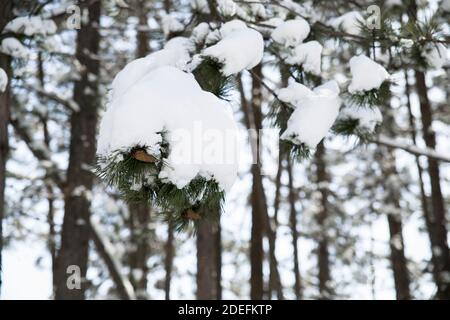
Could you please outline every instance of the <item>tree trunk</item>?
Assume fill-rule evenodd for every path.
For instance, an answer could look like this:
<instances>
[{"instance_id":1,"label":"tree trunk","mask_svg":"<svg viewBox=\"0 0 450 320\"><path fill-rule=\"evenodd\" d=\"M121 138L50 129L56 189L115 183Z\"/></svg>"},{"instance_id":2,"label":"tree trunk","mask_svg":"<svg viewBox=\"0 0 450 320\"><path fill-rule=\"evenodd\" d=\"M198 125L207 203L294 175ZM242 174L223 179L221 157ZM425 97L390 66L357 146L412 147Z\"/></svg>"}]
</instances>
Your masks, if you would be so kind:
<instances>
[{"instance_id":1,"label":"tree trunk","mask_svg":"<svg viewBox=\"0 0 450 320\"><path fill-rule=\"evenodd\" d=\"M164 260L165 268L165 299L170 301L170 296L171 284L173 264L174 254L175 249L174 246L174 228L173 221L169 220L168 225L168 237L165 246L165 262Z\"/></svg>"},{"instance_id":2,"label":"tree trunk","mask_svg":"<svg viewBox=\"0 0 450 320\"><path fill-rule=\"evenodd\" d=\"M85 166L94 164L95 156L97 113L99 103L97 93L97 79L92 79L92 75L96 78L99 73L99 61L91 57L98 53L100 37L98 27L100 16L100 1L95 1L88 8L88 22L77 32L77 46L76 57L87 70L81 74L81 79L75 82L74 91L74 100L80 107L80 111L72 113L71 122L70 155L67 176L67 184L65 192L65 210L61 238L61 247L58 254L56 270L56 285L55 299L81 299L85 298L86 284L85 278L88 264L88 246L90 235L90 231L88 223L90 216L90 199L93 182L93 175ZM67 285L68 276L67 272L70 265L76 265L81 273L81 289L70 289ZM90 94L86 92L95 92Z\"/></svg>"},{"instance_id":3,"label":"tree trunk","mask_svg":"<svg viewBox=\"0 0 450 320\"><path fill-rule=\"evenodd\" d=\"M202 300L210 300L217 299L217 277L216 251L215 253L216 248L215 239L217 231L217 225L219 223L203 219L198 222L197 239L197 299Z\"/></svg>"},{"instance_id":4,"label":"tree trunk","mask_svg":"<svg viewBox=\"0 0 450 320\"><path fill-rule=\"evenodd\" d=\"M4 92L0 92L0 292L1 294L2 278L2 261L3 239L3 222L5 215L6 206L5 199L6 165L9 149L8 126L10 118L10 99L11 65L10 57L1 53L0 54L0 68L4 70L8 78L8 84ZM13 17L13 5L12 1L7 0L0 3L0 34L4 27Z\"/></svg>"},{"instance_id":5,"label":"tree trunk","mask_svg":"<svg viewBox=\"0 0 450 320\"><path fill-rule=\"evenodd\" d=\"M264 289L263 268L263 238L265 223L265 212L267 207L261 173L259 159L257 158L256 164L253 164L251 169L253 182L251 198L252 212L251 243L250 251L251 273L250 283L251 287L250 298L253 300L259 300L263 298ZM252 88L251 111L253 115L254 127L257 134L262 128L262 115L261 111L262 91L262 84L260 80L262 77L262 69L260 64L253 69L255 75L252 78ZM259 137L255 141L257 142L256 157L261 147Z\"/></svg>"},{"instance_id":6,"label":"tree trunk","mask_svg":"<svg viewBox=\"0 0 450 320\"><path fill-rule=\"evenodd\" d=\"M431 246L431 250L433 257L433 273L437 288L437 298L446 300L450 299L450 284L447 279L450 274L450 253L447 240L446 211L440 183L440 172L438 162L434 159L428 158L428 172L431 184L431 208L428 219L432 229L430 233ZM435 134L432 128L432 110L428 95L424 72L415 70L416 87L420 102L421 118L422 124L423 138L428 148L436 149L436 139Z\"/></svg>"},{"instance_id":7,"label":"tree trunk","mask_svg":"<svg viewBox=\"0 0 450 320\"><path fill-rule=\"evenodd\" d=\"M294 286L294 292L297 300L302 299L302 288L300 271L299 264L298 241L297 218L297 212L295 206L296 199L296 195L294 191L293 178L292 161L288 156L288 162L287 167L289 183L289 196L288 194L289 200L290 209L289 222L290 226L292 235L293 258L294 264L293 269L295 281Z\"/></svg>"},{"instance_id":8,"label":"tree trunk","mask_svg":"<svg viewBox=\"0 0 450 320\"><path fill-rule=\"evenodd\" d=\"M129 262L130 272L129 276L130 280L138 299L147 299L147 277L149 269L148 270L147 262L149 255L150 231L148 227L150 220L150 206L146 203L134 203L129 205L130 219L130 228L131 238L130 240L132 249L129 255Z\"/></svg>"},{"instance_id":9,"label":"tree trunk","mask_svg":"<svg viewBox=\"0 0 450 320\"><path fill-rule=\"evenodd\" d=\"M318 267L319 271L318 275L319 283L319 290L321 298L327 299L331 298L332 292L332 288L330 288L330 283L331 277L330 272L329 251L328 247L327 228L328 228L327 221L329 215L328 208L328 188L327 184L330 180L327 171L324 157L325 155L325 147L323 141L317 146L315 157L316 163L316 175L318 188L321 195L321 209L317 216L317 222L320 228L320 233L318 241ZM325 187L321 185L325 183Z\"/></svg>"},{"instance_id":10,"label":"tree trunk","mask_svg":"<svg viewBox=\"0 0 450 320\"><path fill-rule=\"evenodd\" d=\"M446 300L450 299L450 284L447 279L450 274L450 254L447 239L446 211L440 183L440 174L438 162L434 159L428 157L428 172L431 184L431 207L429 211L429 215L426 220L431 230L429 233L430 237L433 267L433 275L437 288L436 298ZM432 128L433 114L432 108L428 96L428 90L426 85L425 74L421 69L415 69L416 90L419 97L421 116L423 138L428 148L436 149L436 139L435 134ZM416 0L411 0L408 9L408 16L411 22L417 23L417 9Z\"/></svg>"}]
</instances>

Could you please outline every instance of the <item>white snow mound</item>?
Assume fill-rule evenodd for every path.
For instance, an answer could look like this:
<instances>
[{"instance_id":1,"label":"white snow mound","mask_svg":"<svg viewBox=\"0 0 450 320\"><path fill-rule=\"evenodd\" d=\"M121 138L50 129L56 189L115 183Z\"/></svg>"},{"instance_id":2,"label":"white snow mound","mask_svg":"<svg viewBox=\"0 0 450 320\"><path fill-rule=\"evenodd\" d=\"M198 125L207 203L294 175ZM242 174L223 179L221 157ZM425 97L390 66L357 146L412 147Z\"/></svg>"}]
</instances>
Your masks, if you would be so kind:
<instances>
[{"instance_id":1,"label":"white snow mound","mask_svg":"<svg viewBox=\"0 0 450 320\"><path fill-rule=\"evenodd\" d=\"M373 89L379 89L383 82L389 79L389 74L384 67L379 64L375 62L371 59L364 55L358 55L360 56L355 56L350 59L350 66L352 77L351 83L348 88L348 91L353 94L354 93L369 91Z\"/></svg>"},{"instance_id":2,"label":"white snow mound","mask_svg":"<svg viewBox=\"0 0 450 320\"><path fill-rule=\"evenodd\" d=\"M263 57L264 45L263 37L257 30L246 28L232 31L224 36L218 43L205 49L201 55L214 58L224 65L221 71L226 76L235 74L245 69L251 69L260 63Z\"/></svg>"},{"instance_id":3,"label":"white snow mound","mask_svg":"<svg viewBox=\"0 0 450 320\"><path fill-rule=\"evenodd\" d=\"M298 65L302 66L304 71L316 75L320 75L321 71L321 56L323 47L319 42L315 41L311 41L304 43L297 46L287 55L286 62L292 65Z\"/></svg>"},{"instance_id":4,"label":"white snow mound","mask_svg":"<svg viewBox=\"0 0 450 320\"><path fill-rule=\"evenodd\" d=\"M298 18L294 20L289 20L282 23L276 27L273 31L271 35L272 39L279 44L287 47L290 46L294 46L298 45L304 41L308 35L310 31L310 27L308 23L304 18Z\"/></svg>"},{"instance_id":5,"label":"white snow mound","mask_svg":"<svg viewBox=\"0 0 450 320\"><path fill-rule=\"evenodd\" d=\"M295 109L288 121L287 128L281 136L281 139L290 141L299 145L303 143L311 148L315 148L319 142L323 139L335 121L338 115L341 102L339 95L339 88L337 82L333 80L325 83L312 90L298 83L293 83L283 90L283 98L286 98L285 102L289 102L295 104Z\"/></svg>"},{"instance_id":6,"label":"white snow mound","mask_svg":"<svg viewBox=\"0 0 450 320\"><path fill-rule=\"evenodd\" d=\"M113 97L101 122L97 153L102 156L106 156L117 150L127 150L136 146L144 146L157 155L162 139L161 132L165 132L165 138L169 145L169 152L159 176L164 181L174 183L178 188L182 188L198 176L216 180L222 189L227 190L232 186L237 175L238 162L237 147L237 126L231 115L229 104L210 93L202 90L192 74L186 73L172 66L163 66L154 69L139 77L131 85L126 82L120 82L125 88L121 88L116 80L125 74L119 74L115 80Z\"/></svg>"}]
</instances>

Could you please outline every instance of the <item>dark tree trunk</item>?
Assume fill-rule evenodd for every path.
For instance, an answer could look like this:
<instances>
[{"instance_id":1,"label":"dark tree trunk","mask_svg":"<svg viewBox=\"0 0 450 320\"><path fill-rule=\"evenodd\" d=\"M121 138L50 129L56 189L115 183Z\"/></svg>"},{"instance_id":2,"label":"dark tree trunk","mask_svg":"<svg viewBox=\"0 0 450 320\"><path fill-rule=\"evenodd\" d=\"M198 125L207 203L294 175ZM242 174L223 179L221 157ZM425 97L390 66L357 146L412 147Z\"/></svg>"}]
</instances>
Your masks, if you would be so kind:
<instances>
[{"instance_id":1,"label":"dark tree trunk","mask_svg":"<svg viewBox=\"0 0 450 320\"><path fill-rule=\"evenodd\" d=\"M61 247L58 254L56 270L56 285L55 299L81 299L85 298L86 283L85 279L88 263L88 247L90 235L90 230L88 222L90 217L90 194L93 183L93 175L85 166L94 164L95 156L97 113L99 102L97 94L97 79L92 80L88 73L98 77L99 71L99 61L91 57L98 53L100 37L98 27L100 16L100 1L95 1L87 9L89 13L87 24L82 26L77 35L77 46L76 57L87 70L81 74L81 79L75 82L74 93L74 98L81 110L72 114L71 121L70 155L67 176L67 184L65 192L65 210L61 238ZM76 265L81 272L81 289L69 289L67 285L68 276L67 271L70 265ZM91 90L92 94L87 94L86 88Z\"/></svg>"},{"instance_id":2,"label":"dark tree trunk","mask_svg":"<svg viewBox=\"0 0 450 320\"><path fill-rule=\"evenodd\" d=\"M434 159L428 157L428 174L430 178L431 186L431 203L426 220L429 230L433 268L433 277L437 287L436 299L450 299L450 284L447 279L450 272L450 253L447 238L446 211L440 183L440 172L438 162ZM426 85L425 74L422 70L416 68L415 72L416 88L420 103L421 118L423 138L428 148L436 149L436 137L432 128L433 114L432 108L428 96L428 90ZM411 0L408 9L408 16L411 22L417 23L417 6L415 0Z\"/></svg>"},{"instance_id":3,"label":"dark tree trunk","mask_svg":"<svg viewBox=\"0 0 450 320\"><path fill-rule=\"evenodd\" d=\"M150 206L146 203L134 203L129 205L130 219L130 226L131 237L130 241L132 245L132 250L129 255L129 262L130 272L129 276L130 280L138 299L146 299L148 269L147 262L149 255L150 249L149 245L150 241L150 231L148 227L150 220Z\"/></svg>"},{"instance_id":4,"label":"dark tree trunk","mask_svg":"<svg viewBox=\"0 0 450 320\"><path fill-rule=\"evenodd\" d=\"M292 161L288 156L288 163L287 167L289 182L288 181L289 193L289 201L290 209L289 222L291 230L292 236L293 258L294 265L293 269L295 281L294 286L294 292L297 300L302 299L302 287L300 271L299 264L298 239L297 218L297 212L295 207L296 199L296 195L294 191L293 179L293 174Z\"/></svg>"},{"instance_id":5,"label":"dark tree trunk","mask_svg":"<svg viewBox=\"0 0 450 320\"><path fill-rule=\"evenodd\" d=\"M5 201L6 164L9 151L8 126L10 118L10 98L11 65L10 57L1 53L0 54L0 68L4 70L8 78L8 84L4 92L0 92L0 292L1 294L2 278L2 261L3 239L3 222L5 215L6 206ZM0 34L4 27L13 17L13 5L12 1L6 0L0 2Z\"/></svg>"},{"instance_id":6,"label":"dark tree trunk","mask_svg":"<svg viewBox=\"0 0 450 320\"><path fill-rule=\"evenodd\" d=\"M165 268L165 299L170 301L171 282L172 276L173 262L175 250L174 243L174 228L173 221L169 220L168 225L168 237L165 246L165 262L164 260Z\"/></svg>"},{"instance_id":7,"label":"dark tree trunk","mask_svg":"<svg viewBox=\"0 0 450 320\"><path fill-rule=\"evenodd\" d=\"M250 284L251 286L250 298L253 300L258 300L263 298L264 290L263 267L263 260L264 256L263 247L263 237L265 226L265 216L266 206L264 189L262 181L262 177L258 158L256 164L252 165L251 171L253 180L251 197L252 213L251 242L250 252L251 272ZM254 74L252 77L252 88L251 111L253 115L254 127L257 133L262 127L262 115L261 111L262 91L262 84L260 79L262 78L262 69L260 64L253 69ZM256 156L258 157L258 151L260 147L260 141L257 137L257 148Z\"/></svg>"},{"instance_id":8,"label":"dark tree trunk","mask_svg":"<svg viewBox=\"0 0 450 320\"><path fill-rule=\"evenodd\" d=\"M450 299L450 284L446 279L450 272L450 253L447 240L446 211L440 183L440 172L438 162L434 159L428 157L428 172L431 184L431 208L428 219L432 232L430 232L431 248L433 264L433 274L437 287L437 298L446 300ZM435 134L432 128L432 110L428 95L424 73L416 70L415 74L416 82L416 87L420 102L421 118L422 124L423 138L428 148L436 149L436 139Z\"/></svg>"},{"instance_id":9,"label":"dark tree trunk","mask_svg":"<svg viewBox=\"0 0 450 320\"><path fill-rule=\"evenodd\" d=\"M218 227L218 222L215 222L203 219L199 221L197 233L197 299L202 300L210 300L217 299L217 271L216 269L217 265L216 260L216 245L215 240Z\"/></svg>"},{"instance_id":10,"label":"dark tree trunk","mask_svg":"<svg viewBox=\"0 0 450 320\"><path fill-rule=\"evenodd\" d=\"M319 290L321 298L328 299L332 296L332 289L329 284L331 279L330 270L329 254L327 232L327 220L329 215L328 208L328 186L322 186L323 183L327 184L330 180L326 169L326 165L324 157L325 155L325 147L323 141L317 146L315 157L316 163L316 175L318 187L321 197L321 209L317 216L317 222L320 228L320 235L319 235L317 252L318 256L318 268Z\"/></svg>"}]
</instances>

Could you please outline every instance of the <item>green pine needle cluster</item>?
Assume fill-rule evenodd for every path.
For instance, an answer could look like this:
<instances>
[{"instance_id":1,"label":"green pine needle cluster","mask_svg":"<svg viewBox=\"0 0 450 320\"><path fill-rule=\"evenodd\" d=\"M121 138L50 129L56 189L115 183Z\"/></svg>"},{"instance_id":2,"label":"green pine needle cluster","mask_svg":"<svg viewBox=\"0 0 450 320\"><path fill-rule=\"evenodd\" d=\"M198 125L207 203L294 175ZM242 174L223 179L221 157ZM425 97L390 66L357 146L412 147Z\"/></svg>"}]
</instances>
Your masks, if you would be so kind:
<instances>
[{"instance_id":1,"label":"green pine needle cluster","mask_svg":"<svg viewBox=\"0 0 450 320\"><path fill-rule=\"evenodd\" d=\"M391 88L392 82L388 81L384 81L381 86L377 89L373 89L369 91L365 91L351 94L351 93L345 91L344 96L349 103L349 104L354 105L358 107L369 107L369 108L385 104L391 96Z\"/></svg>"},{"instance_id":2,"label":"green pine needle cluster","mask_svg":"<svg viewBox=\"0 0 450 320\"><path fill-rule=\"evenodd\" d=\"M221 208L224 201L224 192L215 180L208 180L203 177L197 177L191 181L188 185L180 189L172 183L161 180L158 176L164 162L159 160L154 163L150 163L139 161L132 157L132 153L137 149L148 150L145 146L138 146L128 150L119 150L112 153L108 156L98 157L95 170L97 175L109 186L115 188L119 191L121 198L130 203L135 202L148 202L159 208L165 220L172 220L177 230L181 230L185 228L190 224L196 225L196 220L188 217L184 214L187 210L191 210L198 214L201 219L206 218L206 215L214 211L209 209L218 207ZM165 156L164 148L161 148L161 159Z\"/></svg>"},{"instance_id":3,"label":"green pine needle cluster","mask_svg":"<svg viewBox=\"0 0 450 320\"><path fill-rule=\"evenodd\" d=\"M202 61L192 72L203 90L207 91L212 93L218 97L225 100L229 97L230 92L234 86L234 80L233 76L224 76L221 71L224 65L215 59L207 56L204 56Z\"/></svg>"},{"instance_id":4,"label":"green pine needle cluster","mask_svg":"<svg viewBox=\"0 0 450 320\"><path fill-rule=\"evenodd\" d=\"M370 141L370 138L372 138L377 130L376 129L374 133L360 126L360 120L358 119L347 118L341 119L338 118L331 129L334 134L341 135L346 137L355 136L358 138L361 143L366 143Z\"/></svg>"}]
</instances>

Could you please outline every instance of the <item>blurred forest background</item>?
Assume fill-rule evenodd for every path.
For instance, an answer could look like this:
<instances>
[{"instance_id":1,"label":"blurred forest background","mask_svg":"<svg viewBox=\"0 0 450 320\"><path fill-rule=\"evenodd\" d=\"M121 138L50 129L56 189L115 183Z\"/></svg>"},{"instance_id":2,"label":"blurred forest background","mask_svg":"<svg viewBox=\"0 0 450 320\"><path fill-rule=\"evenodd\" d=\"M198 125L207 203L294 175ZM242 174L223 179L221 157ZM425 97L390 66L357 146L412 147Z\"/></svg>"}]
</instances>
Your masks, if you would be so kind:
<instances>
[{"instance_id":1,"label":"blurred forest background","mask_svg":"<svg viewBox=\"0 0 450 320\"><path fill-rule=\"evenodd\" d=\"M220 1L157 0L89 0L77 2L62 0L1 0L0 5L0 41L12 38L17 40L9 51L2 46L0 66L9 80L0 96L0 241L2 273L1 298L36 297L47 299L223 299L450 299L450 256L447 238L450 201L450 124L448 62L438 69L422 65L413 55L407 60L399 59L392 44L346 33L327 26L326 21L351 11L365 13L368 6L377 2L383 15L399 28L410 20L413 26L409 45L419 48L438 39L440 43L448 44L449 1L366 1L362 0L304 1L233 1L242 11L252 13L235 17L260 30L268 42L266 22L274 12L297 15L296 5L308 5L318 18L309 24L324 47L322 62L329 74L349 75L348 61L353 55L370 51L370 46L392 46L392 52L379 50L377 58L395 79L389 103L380 107L384 119L378 134L361 144L357 138L329 134L310 158L300 162L263 144L262 168L251 164L251 156L245 155L240 167L239 178L228 195L220 223L201 223L196 234L191 230L177 232L172 224L160 219L157 208L147 204L126 204L115 191L104 186L92 172L99 119L104 112L108 89L114 77L128 62L161 49L169 38L188 35L198 21L215 22L220 14ZM238 74L231 102L241 129L271 127L267 117L273 98L273 90L287 86L289 75L277 55L267 49L263 61L251 71ZM55 22L55 31L50 25L30 31L10 32L4 27L17 16L36 16ZM82 287L78 290L67 289L68 261L76 261L82 275Z\"/></svg>"}]
</instances>

